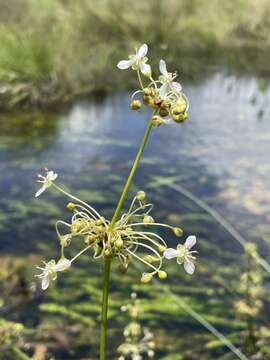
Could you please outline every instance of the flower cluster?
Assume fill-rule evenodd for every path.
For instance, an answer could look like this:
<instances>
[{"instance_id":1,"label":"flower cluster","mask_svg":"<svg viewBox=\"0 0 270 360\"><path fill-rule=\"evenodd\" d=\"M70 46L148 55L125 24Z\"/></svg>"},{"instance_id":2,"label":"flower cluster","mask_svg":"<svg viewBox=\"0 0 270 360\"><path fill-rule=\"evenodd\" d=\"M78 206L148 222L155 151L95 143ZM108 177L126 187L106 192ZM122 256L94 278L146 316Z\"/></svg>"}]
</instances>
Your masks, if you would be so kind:
<instances>
[{"instance_id":1,"label":"flower cluster","mask_svg":"<svg viewBox=\"0 0 270 360\"><path fill-rule=\"evenodd\" d=\"M130 323L126 326L123 333L125 340L123 344L118 347L118 352L121 354L118 360L124 360L128 359L135 360L141 360L145 358L152 358L156 355L154 351L155 347L154 336L147 328L143 328L138 321L138 319L140 312L139 300L137 298L137 294L132 292L130 303L126 305L121 307L121 312L127 312L131 319Z\"/></svg>"},{"instance_id":2,"label":"flower cluster","mask_svg":"<svg viewBox=\"0 0 270 360\"><path fill-rule=\"evenodd\" d=\"M52 186L73 200L68 203L67 207L72 213L70 222L59 220L56 223L56 230L59 240L61 248L61 255L60 259L57 263L53 260L45 263L45 267L38 267L42 272L38 276L42 281L42 289L47 289L51 280L56 280L58 272L63 271L69 268L74 260L87 251L92 255L94 259L107 258L114 258L119 260L119 269L125 273L133 259L143 263L148 270L142 274L141 283L149 283L156 274L161 279L167 279L167 274L163 269L163 265L164 259L168 259L177 258L177 262L184 265L185 270L191 275L195 269L195 259L194 255L195 251L190 251L191 247L195 245L196 241L195 236L190 236L183 245L179 244L176 249L168 248L164 239L153 230L156 228L166 228L173 232L175 236L180 237L183 232L179 227L175 227L165 224L156 222L150 214L154 205L146 201L146 195L144 191L139 191L133 199L127 212L124 212L112 227L111 222L103 217L90 205L70 194L55 183L56 178L53 171L46 170L47 172L46 176L38 177L43 179L42 191L36 192L39 196L43 191L45 185L48 188ZM69 261L65 256L65 249L71 244L74 239L81 244L82 250L71 259Z\"/></svg>"},{"instance_id":3,"label":"flower cluster","mask_svg":"<svg viewBox=\"0 0 270 360\"><path fill-rule=\"evenodd\" d=\"M159 126L167 123L172 120L178 123L183 123L188 117L189 103L187 98L182 91L182 86L176 81L177 74L168 71L165 60L161 59L159 65L160 75L157 80L153 80L151 66L147 62L148 45L144 44L139 48L134 55L130 55L128 60L123 60L118 63L117 67L122 70L131 68L137 72L139 82L141 89L135 92L132 96L131 108L135 110L139 109L141 106L141 101L135 98L138 94L142 94L142 98L145 105L151 107L153 110L152 122L153 126ZM148 80L148 84L144 84L141 74Z\"/></svg>"}]
</instances>

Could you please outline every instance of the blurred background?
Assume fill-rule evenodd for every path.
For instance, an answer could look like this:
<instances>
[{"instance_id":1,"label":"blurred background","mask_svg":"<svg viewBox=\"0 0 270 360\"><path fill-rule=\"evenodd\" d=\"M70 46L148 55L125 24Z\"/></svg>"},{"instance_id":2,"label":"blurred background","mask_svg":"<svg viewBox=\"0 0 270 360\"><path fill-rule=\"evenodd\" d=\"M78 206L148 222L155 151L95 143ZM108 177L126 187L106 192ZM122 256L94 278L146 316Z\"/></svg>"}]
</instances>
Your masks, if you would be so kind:
<instances>
[{"instance_id":1,"label":"blurred background","mask_svg":"<svg viewBox=\"0 0 270 360\"><path fill-rule=\"evenodd\" d=\"M35 277L35 266L45 259L58 258L59 248L54 226L56 219L69 219L65 198L52 190L34 200L36 174L46 167L59 173L59 182L110 218L145 128L148 112L144 110L133 112L129 110L130 94L138 87L134 72L121 72L115 67L118 61L126 58L133 48L145 42L149 45L149 61L157 75L159 58L166 59L169 70L177 69L185 92L190 101L190 119L181 126L174 124L154 130L134 182L130 198L137 190L144 189L155 206L153 216L159 220L185 229L184 235L197 234L199 259L196 273L191 277L174 264L170 265L169 276L166 285L141 285L139 271L134 267L123 277L113 268L109 317L109 359L118 359L117 347L124 342L123 329L131 320L119 308L127 302L132 291L136 291L140 300L141 312L138 321L153 332L156 346L154 359L170 360L245 359L270 360L269 304L270 240L270 166L269 162L270 142L270 91L268 78L270 71L270 2L266 0L153 0L132 2L124 0L0 0L0 351L1 360L97 360L98 353L99 316L103 265L84 256L47 291L43 293ZM175 246L178 241L165 232L169 244Z\"/></svg>"}]
</instances>

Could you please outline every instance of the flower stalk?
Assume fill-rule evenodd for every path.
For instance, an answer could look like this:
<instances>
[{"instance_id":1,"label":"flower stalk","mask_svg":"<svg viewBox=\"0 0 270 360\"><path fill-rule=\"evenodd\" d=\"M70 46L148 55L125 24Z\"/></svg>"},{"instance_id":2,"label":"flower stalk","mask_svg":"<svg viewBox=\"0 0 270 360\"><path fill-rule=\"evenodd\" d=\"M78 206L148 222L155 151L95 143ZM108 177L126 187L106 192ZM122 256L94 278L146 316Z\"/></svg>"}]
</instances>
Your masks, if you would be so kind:
<instances>
[{"instance_id":1,"label":"flower stalk","mask_svg":"<svg viewBox=\"0 0 270 360\"><path fill-rule=\"evenodd\" d=\"M100 342L100 360L106 360L107 336L107 316L108 308L109 286L110 276L111 258L105 258L104 263L103 293L102 302L101 319ZM126 197L130 188L133 178L135 174L141 158L145 147L150 135L153 126L152 123L152 116L151 116L143 138L142 142L135 159L129 175L118 203L114 213L109 227L109 231L112 231L122 209L123 204ZM153 111L154 116L155 111Z\"/></svg>"}]
</instances>

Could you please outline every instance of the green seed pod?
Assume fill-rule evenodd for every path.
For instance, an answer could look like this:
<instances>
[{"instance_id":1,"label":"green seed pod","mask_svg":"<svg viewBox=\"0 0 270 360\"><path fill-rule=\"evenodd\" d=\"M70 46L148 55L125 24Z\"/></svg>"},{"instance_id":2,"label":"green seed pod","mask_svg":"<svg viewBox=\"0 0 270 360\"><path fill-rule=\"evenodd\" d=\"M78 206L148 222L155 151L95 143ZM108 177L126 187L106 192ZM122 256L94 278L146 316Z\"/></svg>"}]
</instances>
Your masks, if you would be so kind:
<instances>
[{"instance_id":1,"label":"green seed pod","mask_svg":"<svg viewBox=\"0 0 270 360\"><path fill-rule=\"evenodd\" d=\"M185 113L177 115L172 114L172 119L177 123L182 123L188 118L188 114L186 111Z\"/></svg>"},{"instance_id":2,"label":"green seed pod","mask_svg":"<svg viewBox=\"0 0 270 360\"><path fill-rule=\"evenodd\" d=\"M145 96L150 96L151 94L151 89L149 88L144 88L143 91Z\"/></svg>"},{"instance_id":3,"label":"green seed pod","mask_svg":"<svg viewBox=\"0 0 270 360\"><path fill-rule=\"evenodd\" d=\"M158 274L159 279L163 280L167 278L167 273L164 271L160 270L159 269Z\"/></svg>"},{"instance_id":4,"label":"green seed pod","mask_svg":"<svg viewBox=\"0 0 270 360\"><path fill-rule=\"evenodd\" d=\"M153 276L152 273L143 273L141 278L141 282L144 283L149 283L152 279Z\"/></svg>"},{"instance_id":5,"label":"green seed pod","mask_svg":"<svg viewBox=\"0 0 270 360\"><path fill-rule=\"evenodd\" d=\"M181 237L183 234L183 230L182 229L178 227L174 227L173 230L174 234L178 237Z\"/></svg>"},{"instance_id":6,"label":"green seed pod","mask_svg":"<svg viewBox=\"0 0 270 360\"><path fill-rule=\"evenodd\" d=\"M159 112L159 114L161 117L165 117L169 115L169 111L165 108L161 108Z\"/></svg>"},{"instance_id":7,"label":"green seed pod","mask_svg":"<svg viewBox=\"0 0 270 360\"><path fill-rule=\"evenodd\" d=\"M165 124L165 120L164 120L159 116L156 115L152 117L152 125L156 127L158 127L162 125L163 124Z\"/></svg>"},{"instance_id":8,"label":"green seed pod","mask_svg":"<svg viewBox=\"0 0 270 360\"><path fill-rule=\"evenodd\" d=\"M137 110L141 108L141 101L139 100L133 100L130 105L130 108L133 110Z\"/></svg>"},{"instance_id":9,"label":"green seed pod","mask_svg":"<svg viewBox=\"0 0 270 360\"><path fill-rule=\"evenodd\" d=\"M109 248L105 249L104 253L105 257L109 257L113 254L112 253L111 249L107 249Z\"/></svg>"},{"instance_id":10,"label":"green seed pod","mask_svg":"<svg viewBox=\"0 0 270 360\"><path fill-rule=\"evenodd\" d=\"M146 193L143 191L141 190L137 192L136 196L137 200L142 201L140 202L144 202L146 198Z\"/></svg>"}]
</instances>

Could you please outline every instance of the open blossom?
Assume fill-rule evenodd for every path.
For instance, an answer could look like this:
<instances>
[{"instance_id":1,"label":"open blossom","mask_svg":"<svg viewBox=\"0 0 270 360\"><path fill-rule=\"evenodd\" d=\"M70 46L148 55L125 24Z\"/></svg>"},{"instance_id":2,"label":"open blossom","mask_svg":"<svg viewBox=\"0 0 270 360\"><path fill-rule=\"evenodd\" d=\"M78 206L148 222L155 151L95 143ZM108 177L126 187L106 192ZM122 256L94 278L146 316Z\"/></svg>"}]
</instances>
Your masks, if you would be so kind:
<instances>
[{"instance_id":1,"label":"open blossom","mask_svg":"<svg viewBox=\"0 0 270 360\"><path fill-rule=\"evenodd\" d=\"M196 244L196 237L194 236L189 236L186 240L184 244L178 244L176 249L170 248L166 249L164 252L164 256L166 259L170 259L177 258L177 263L180 264L184 264L184 268L187 273L189 274L193 274L195 270L195 260L196 258L192 255L198 251L193 251L189 250Z\"/></svg>"},{"instance_id":2,"label":"open blossom","mask_svg":"<svg viewBox=\"0 0 270 360\"><path fill-rule=\"evenodd\" d=\"M117 67L122 70L123 70L127 69L131 67L132 69L137 71L139 69L145 76L150 77L151 75L151 67L150 65L146 63L148 59L147 59L146 55L148 51L148 45L144 44L140 46L140 47L136 52L135 54L129 56L129 60L123 60L119 62L118 61Z\"/></svg>"},{"instance_id":3,"label":"open blossom","mask_svg":"<svg viewBox=\"0 0 270 360\"><path fill-rule=\"evenodd\" d=\"M45 266L44 268L40 267L37 267L37 269L42 270L41 274L37 275L35 275L41 279L42 279L41 286L42 290L46 290L49 286L51 280L56 280L57 276L57 272L66 270L67 269L71 266L71 261L65 258L61 259L56 263L54 259L48 262L49 263L44 262Z\"/></svg>"},{"instance_id":4,"label":"open blossom","mask_svg":"<svg viewBox=\"0 0 270 360\"><path fill-rule=\"evenodd\" d=\"M58 177L58 174L53 171L45 170L47 171L46 176L39 174L38 175L39 180L37 180L37 182L42 183L42 187L36 192L35 197L37 197L41 195L45 190L51 186L53 181Z\"/></svg>"},{"instance_id":5,"label":"open blossom","mask_svg":"<svg viewBox=\"0 0 270 360\"><path fill-rule=\"evenodd\" d=\"M177 82L174 81L177 75L175 73L171 73L167 71L166 63L165 61L161 59L159 64L159 68L162 75L160 75L159 79L162 84L159 90L161 99L164 99L169 92L173 91L177 92L181 92L182 88L181 84Z\"/></svg>"}]
</instances>

